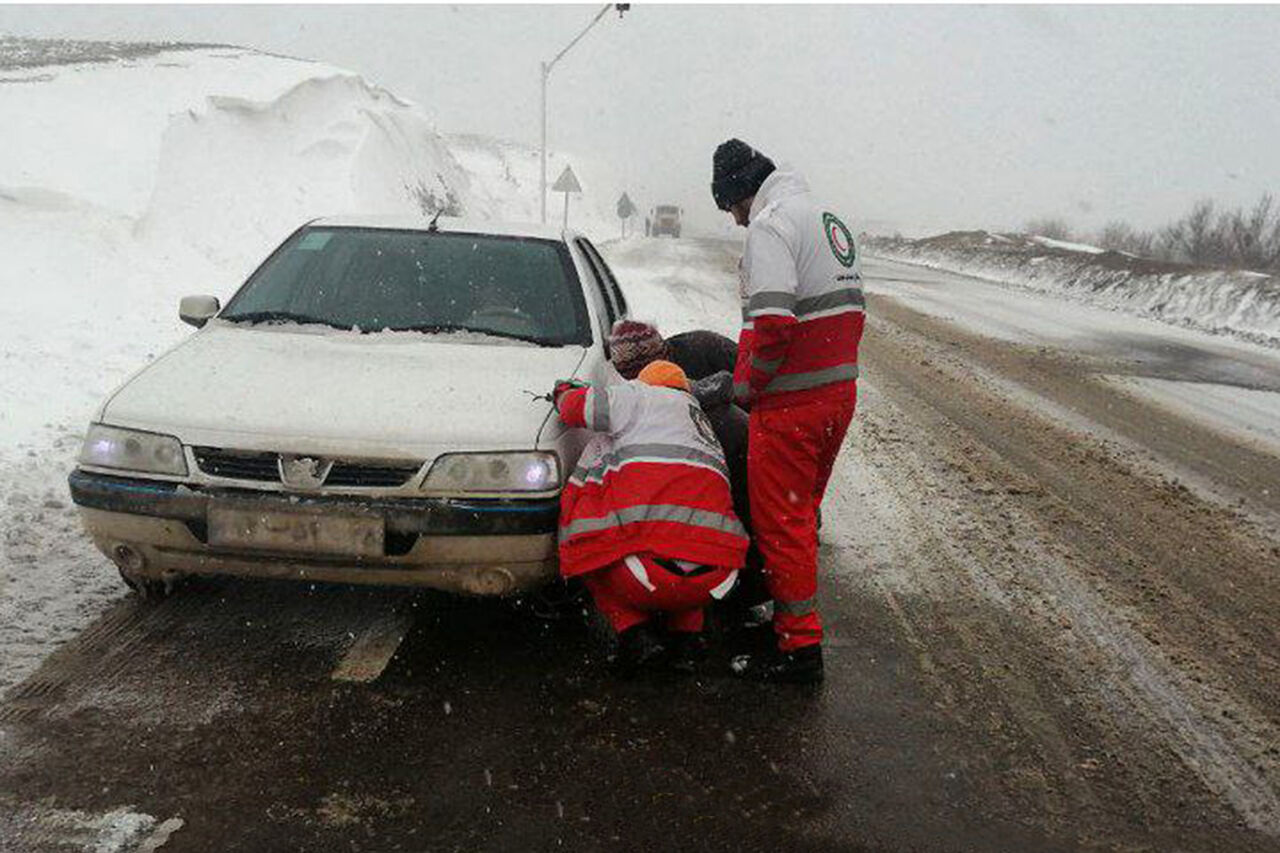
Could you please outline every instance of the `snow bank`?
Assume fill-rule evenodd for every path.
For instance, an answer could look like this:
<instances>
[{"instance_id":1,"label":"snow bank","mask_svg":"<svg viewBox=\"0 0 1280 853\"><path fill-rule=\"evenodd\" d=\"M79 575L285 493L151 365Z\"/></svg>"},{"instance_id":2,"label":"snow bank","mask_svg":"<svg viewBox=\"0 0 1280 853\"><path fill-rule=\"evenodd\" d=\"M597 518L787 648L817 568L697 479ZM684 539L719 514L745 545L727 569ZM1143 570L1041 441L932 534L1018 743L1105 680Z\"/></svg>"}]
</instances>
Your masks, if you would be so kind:
<instances>
[{"instance_id":1,"label":"snow bank","mask_svg":"<svg viewBox=\"0 0 1280 853\"><path fill-rule=\"evenodd\" d=\"M306 78L275 98L262 101L239 97L209 96L203 110L174 115L163 132L148 209L139 221L139 237L186 241L216 261L244 267L255 262L302 222L331 212L432 213L438 210L487 216L470 195L468 178L449 154L441 139L411 107L353 75L336 74Z\"/></svg>"},{"instance_id":2,"label":"snow bank","mask_svg":"<svg viewBox=\"0 0 1280 853\"><path fill-rule=\"evenodd\" d=\"M48 800L34 805L20 805L6 802L4 810L0 812L0 840L13 845L5 850L78 850L87 853L140 853L157 850L185 825L185 820L176 817L160 822L150 815L134 811L131 807L120 807L104 812L92 812L58 807Z\"/></svg>"},{"instance_id":3,"label":"snow bank","mask_svg":"<svg viewBox=\"0 0 1280 853\"><path fill-rule=\"evenodd\" d=\"M696 329L710 329L736 340L740 329L740 304L737 292L737 262L741 252L741 235L735 240L695 242L691 241L633 237L608 242L600 247L610 267L618 278L628 299L631 317L654 323L665 337Z\"/></svg>"},{"instance_id":4,"label":"snow bank","mask_svg":"<svg viewBox=\"0 0 1280 853\"><path fill-rule=\"evenodd\" d=\"M540 151L536 148L507 141L468 134L447 134L445 138L451 153L471 179L473 192L492 210L496 218L516 222L538 222L541 215L539 199L540 179ZM622 191L599 164L582 156L548 152L547 179L549 185L554 183L566 166L571 166L584 191L570 196L569 225L600 240L617 235L620 227L613 207ZM548 222L561 222L564 214L564 194L548 191Z\"/></svg>"},{"instance_id":5,"label":"snow bank","mask_svg":"<svg viewBox=\"0 0 1280 853\"><path fill-rule=\"evenodd\" d=\"M1060 295L1083 302L1213 332L1226 333L1280 347L1280 280L1253 272L1203 269L1139 258L1095 247L1017 234L993 234L977 232L956 232L919 240L875 237L867 238L864 245L870 255L973 276Z\"/></svg>"}]
</instances>

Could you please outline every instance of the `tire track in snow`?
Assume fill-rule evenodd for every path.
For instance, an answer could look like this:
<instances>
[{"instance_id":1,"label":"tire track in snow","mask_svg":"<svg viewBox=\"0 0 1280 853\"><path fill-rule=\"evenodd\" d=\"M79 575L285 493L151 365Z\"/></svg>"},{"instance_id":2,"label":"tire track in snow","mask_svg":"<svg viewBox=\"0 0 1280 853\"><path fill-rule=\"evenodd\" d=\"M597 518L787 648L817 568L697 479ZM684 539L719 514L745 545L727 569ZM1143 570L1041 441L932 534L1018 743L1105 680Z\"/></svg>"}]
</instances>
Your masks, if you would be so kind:
<instances>
[{"instance_id":1,"label":"tire track in snow","mask_svg":"<svg viewBox=\"0 0 1280 853\"><path fill-rule=\"evenodd\" d=\"M1073 628L1060 651L1078 657L1082 678L1077 686L1111 709L1116 725L1155 732L1201 782L1231 806L1252 830L1280 836L1280 798L1265 772L1254 766L1267 742L1278 743L1276 728L1232 693L1223 678L1213 679L1217 684L1198 684L1134 625L1132 612L1118 610L1074 567L1084 561L1054 559L1051 546L1023 561L1014 585L981 560L957 559L955 541L933 538L952 557L948 562L968 569L972 591L1007 610L1010 601L1037 606L1027 616L1047 627L1063 620ZM945 424L956 426L965 439L976 439L978 446L963 454L974 468L1000 481L1037 472L1018 470L1018 457L1002 455L1010 414L996 414L1009 403L984 399L985 393L923 355L937 355L931 342L888 335L876 337L874 363L893 387L890 397L927 416L931 454L957 453L940 442ZM1052 543L1059 535L1035 514L1004 505L1042 543ZM952 513L980 518L990 515L991 505L1008 504L988 494L969 506L950 507ZM920 527L946 522L937 512L921 519ZM1079 437L1063 436L1064 447L1080 441ZM1053 494L1052 498L1071 508L1072 501ZM841 489L848 488L847 476L841 476ZM1111 549L1126 547L1110 541ZM1107 505L1099 494L1099 508Z\"/></svg>"}]
</instances>

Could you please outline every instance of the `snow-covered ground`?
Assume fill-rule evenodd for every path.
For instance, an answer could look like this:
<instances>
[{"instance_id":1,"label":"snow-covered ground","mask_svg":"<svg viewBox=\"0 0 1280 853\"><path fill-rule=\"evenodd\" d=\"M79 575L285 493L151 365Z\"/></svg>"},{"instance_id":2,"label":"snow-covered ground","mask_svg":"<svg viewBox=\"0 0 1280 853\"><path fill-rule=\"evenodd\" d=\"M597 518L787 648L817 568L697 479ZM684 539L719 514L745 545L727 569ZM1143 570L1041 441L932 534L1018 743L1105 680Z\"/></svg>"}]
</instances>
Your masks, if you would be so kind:
<instances>
[{"instance_id":1,"label":"snow-covered ground","mask_svg":"<svg viewBox=\"0 0 1280 853\"><path fill-rule=\"evenodd\" d=\"M411 105L351 72L327 65L233 48L166 49L64 45L54 52L16 52L8 41L0 56L0 116L4 125L0 177L0 455L0 690L29 673L53 645L70 638L124 590L113 570L84 539L64 482L94 409L112 388L191 331L177 319L177 302L184 294L209 293L225 300L269 250L306 219L338 213L426 213L442 208L480 218L531 219L536 215L538 160L532 149L470 137L444 137ZM571 223L598 238L610 237L616 221L607 219L613 191L595 165L574 159L585 192L571 200ZM64 57L73 64L34 66L32 56ZM568 159L553 154L548 165L552 181Z\"/></svg>"},{"instance_id":2,"label":"snow-covered ground","mask_svg":"<svg viewBox=\"0 0 1280 853\"><path fill-rule=\"evenodd\" d=\"M868 291L894 298L915 309L984 335L1021 344L1048 346L1112 365L1128 363L1135 375L1112 376L1108 379L1131 393L1239 439L1280 451L1280 349L1072 300L1059 294L897 262L872 259L864 266Z\"/></svg>"},{"instance_id":3,"label":"snow-covered ground","mask_svg":"<svg viewBox=\"0 0 1280 853\"><path fill-rule=\"evenodd\" d=\"M1138 258L1092 246L1027 235L979 232L953 232L919 240L873 237L865 242L870 255L965 274L1037 291L1053 293L1076 301L1202 330L1233 335L1280 347L1280 279L1250 271L1201 269Z\"/></svg>"},{"instance_id":4,"label":"snow-covered ground","mask_svg":"<svg viewBox=\"0 0 1280 853\"><path fill-rule=\"evenodd\" d=\"M733 242L694 243L682 240L635 237L608 243L601 249L628 296L631 316L655 324L661 333L668 336L695 329L711 329L737 340L740 323L740 311L734 284L736 280L737 244ZM718 262L708 267L708 256Z\"/></svg>"},{"instance_id":5,"label":"snow-covered ground","mask_svg":"<svg viewBox=\"0 0 1280 853\"><path fill-rule=\"evenodd\" d=\"M445 140L450 153L469 178L473 194L492 210L496 218L519 222L537 222L541 215L537 189L540 184L540 157L537 149L515 143L472 134L445 134ZM609 192L614 182L603 164L576 152L572 156L548 151L547 180L549 185L554 183L566 166L570 166L584 188L584 194L571 196L568 219L570 227L584 231L599 239L618 235L619 225L613 210L617 192ZM564 194L548 192L548 222L560 223L564 216Z\"/></svg>"}]
</instances>

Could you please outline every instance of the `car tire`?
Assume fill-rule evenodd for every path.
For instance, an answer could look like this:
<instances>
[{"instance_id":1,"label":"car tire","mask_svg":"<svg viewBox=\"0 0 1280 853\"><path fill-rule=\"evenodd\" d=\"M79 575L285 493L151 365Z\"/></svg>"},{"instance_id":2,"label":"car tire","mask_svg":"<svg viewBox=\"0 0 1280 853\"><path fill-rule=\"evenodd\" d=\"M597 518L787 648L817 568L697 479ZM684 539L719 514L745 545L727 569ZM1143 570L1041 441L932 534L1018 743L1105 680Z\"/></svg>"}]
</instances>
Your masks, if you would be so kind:
<instances>
[{"instance_id":1,"label":"car tire","mask_svg":"<svg viewBox=\"0 0 1280 853\"><path fill-rule=\"evenodd\" d=\"M161 601L170 596L174 590L172 582L157 579L133 577L118 569L121 578L126 585L143 599L149 601Z\"/></svg>"},{"instance_id":2,"label":"car tire","mask_svg":"<svg viewBox=\"0 0 1280 853\"><path fill-rule=\"evenodd\" d=\"M580 618L585 610L590 607L590 599L581 583L558 579L532 592L526 599L530 611L535 617L544 621L563 621Z\"/></svg>"}]
</instances>

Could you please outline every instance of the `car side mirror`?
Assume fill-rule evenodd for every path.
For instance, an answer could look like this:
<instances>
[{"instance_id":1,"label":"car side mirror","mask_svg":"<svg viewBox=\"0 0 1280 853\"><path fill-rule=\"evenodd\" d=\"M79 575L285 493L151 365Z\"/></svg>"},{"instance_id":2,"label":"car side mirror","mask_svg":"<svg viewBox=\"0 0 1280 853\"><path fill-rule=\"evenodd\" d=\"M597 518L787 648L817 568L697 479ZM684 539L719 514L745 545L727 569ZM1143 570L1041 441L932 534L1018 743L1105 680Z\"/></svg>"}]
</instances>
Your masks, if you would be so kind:
<instances>
[{"instance_id":1,"label":"car side mirror","mask_svg":"<svg viewBox=\"0 0 1280 853\"><path fill-rule=\"evenodd\" d=\"M203 295L192 295L183 297L180 302L179 315L182 321L197 328L201 328L220 311L221 307L219 300L215 296Z\"/></svg>"}]
</instances>

